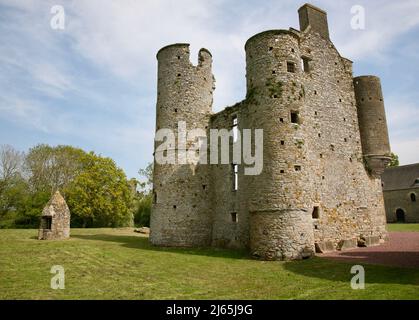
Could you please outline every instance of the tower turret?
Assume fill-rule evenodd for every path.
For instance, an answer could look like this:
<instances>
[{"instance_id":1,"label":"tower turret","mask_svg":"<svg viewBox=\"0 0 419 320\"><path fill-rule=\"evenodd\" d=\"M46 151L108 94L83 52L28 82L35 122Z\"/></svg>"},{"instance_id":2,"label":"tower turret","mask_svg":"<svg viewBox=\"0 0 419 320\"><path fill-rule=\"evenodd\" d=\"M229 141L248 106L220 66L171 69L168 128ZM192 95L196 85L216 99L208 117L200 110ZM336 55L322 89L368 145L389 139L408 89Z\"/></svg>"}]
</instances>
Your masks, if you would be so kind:
<instances>
[{"instance_id":1,"label":"tower turret","mask_svg":"<svg viewBox=\"0 0 419 320\"><path fill-rule=\"evenodd\" d=\"M380 79L375 76L362 76L354 78L354 84L361 139L363 153L367 166L373 176L380 176L390 161L390 148L386 118Z\"/></svg>"},{"instance_id":2,"label":"tower turret","mask_svg":"<svg viewBox=\"0 0 419 320\"><path fill-rule=\"evenodd\" d=\"M250 231L250 247L252 254L271 260L296 259L310 256L314 250L314 238L310 207L311 206L306 185L309 181L306 157L304 114L304 89L302 81L301 55L299 45L299 36L295 32L283 30L273 30L258 34L249 39L246 45L247 73L247 99L250 116L245 127L263 129L263 172L256 176L245 176L244 188L248 187L247 191Z\"/></svg>"},{"instance_id":3,"label":"tower turret","mask_svg":"<svg viewBox=\"0 0 419 320\"><path fill-rule=\"evenodd\" d=\"M199 53L199 61L197 66L192 65L190 60L189 44L176 44L162 48L157 54L158 66L158 92L156 116L156 130L171 129L176 139L176 143L170 145L168 153L174 153L176 163L162 164L155 160L162 155L157 147L163 142L155 141L155 157L153 181L153 202L151 218L151 232L150 239L153 244L159 245L178 246L209 245L211 240L211 214L209 203L209 189L208 166L180 162L179 153L185 152L193 141L181 142L184 138L182 132L179 136L180 125L188 130L199 129L206 130L211 113L214 85L214 79L212 73L212 58L210 52L202 48Z\"/></svg>"}]
</instances>

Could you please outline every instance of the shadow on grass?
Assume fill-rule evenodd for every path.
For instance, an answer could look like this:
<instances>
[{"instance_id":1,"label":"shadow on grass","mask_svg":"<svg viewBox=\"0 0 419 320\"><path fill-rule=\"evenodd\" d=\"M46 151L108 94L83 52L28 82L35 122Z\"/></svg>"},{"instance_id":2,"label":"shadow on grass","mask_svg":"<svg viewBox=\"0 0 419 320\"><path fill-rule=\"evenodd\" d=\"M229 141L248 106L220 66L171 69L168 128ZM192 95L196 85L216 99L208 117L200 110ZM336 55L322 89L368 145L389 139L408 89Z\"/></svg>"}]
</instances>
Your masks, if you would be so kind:
<instances>
[{"instance_id":1,"label":"shadow on grass","mask_svg":"<svg viewBox=\"0 0 419 320\"><path fill-rule=\"evenodd\" d=\"M359 261L337 261L329 258L321 257L315 257L311 259L285 262L275 262L281 265L284 269L297 275L314 278L350 284L351 278L355 275L350 272L353 265L359 264L365 266L366 284L378 283L419 285L419 269L409 269L378 265L374 265L364 264ZM182 254L235 259L253 260L246 250L221 249L212 247L204 248L187 248L165 247L159 247L151 245L148 238L144 237L120 235L96 234L94 235L72 235L72 238L76 238L85 240L106 241L120 243L123 247L144 250Z\"/></svg>"},{"instance_id":2,"label":"shadow on grass","mask_svg":"<svg viewBox=\"0 0 419 320\"><path fill-rule=\"evenodd\" d=\"M94 234L96 235L73 235L70 237L86 240L106 241L120 243L123 247L160 252L166 252L184 254L226 258L237 259L251 259L247 251L242 249L240 250L226 249L210 247L195 248L179 247L157 247L150 244L148 237L129 236L121 235Z\"/></svg>"},{"instance_id":3,"label":"shadow on grass","mask_svg":"<svg viewBox=\"0 0 419 320\"><path fill-rule=\"evenodd\" d=\"M314 258L297 263L293 262L286 262L284 265L285 269L293 273L308 277L340 282L345 282L349 285L352 278L356 275L351 273L351 268L355 265L360 265L364 267L365 273L365 280L367 284L379 283L384 284L402 284L419 285L419 269L411 268L406 268L384 265L372 264L364 263L360 261L344 259L341 260L315 256Z\"/></svg>"}]
</instances>

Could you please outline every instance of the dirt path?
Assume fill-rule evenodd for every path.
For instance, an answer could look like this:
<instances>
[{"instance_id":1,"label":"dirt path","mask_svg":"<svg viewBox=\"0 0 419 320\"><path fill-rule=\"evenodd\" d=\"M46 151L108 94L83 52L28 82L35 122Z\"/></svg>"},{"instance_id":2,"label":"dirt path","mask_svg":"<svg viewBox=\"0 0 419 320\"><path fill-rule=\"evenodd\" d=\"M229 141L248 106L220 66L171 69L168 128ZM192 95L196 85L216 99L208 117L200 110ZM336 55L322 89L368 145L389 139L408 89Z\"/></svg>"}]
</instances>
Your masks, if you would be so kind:
<instances>
[{"instance_id":1,"label":"dirt path","mask_svg":"<svg viewBox=\"0 0 419 320\"><path fill-rule=\"evenodd\" d=\"M339 261L352 262L361 264L366 263L403 267L419 268L419 232L389 232L389 241L382 245L373 247L351 249L353 250L342 251L320 254L317 256L333 259Z\"/></svg>"}]
</instances>

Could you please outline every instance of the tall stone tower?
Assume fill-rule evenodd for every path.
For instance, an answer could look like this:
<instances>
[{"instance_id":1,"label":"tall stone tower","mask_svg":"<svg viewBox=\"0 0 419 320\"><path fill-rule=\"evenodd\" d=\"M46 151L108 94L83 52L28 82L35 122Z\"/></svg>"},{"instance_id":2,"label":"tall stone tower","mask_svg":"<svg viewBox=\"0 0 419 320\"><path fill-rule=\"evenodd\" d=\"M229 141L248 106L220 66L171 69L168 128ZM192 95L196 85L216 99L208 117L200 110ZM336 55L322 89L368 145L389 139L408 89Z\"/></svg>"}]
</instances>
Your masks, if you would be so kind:
<instances>
[{"instance_id":1,"label":"tall stone tower","mask_svg":"<svg viewBox=\"0 0 419 320\"><path fill-rule=\"evenodd\" d=\"M362 76L354 78L354 85L359 119L363 153L367 165L372 174L379 177L384 171L391 159L390 154L390 148L387 125L380 79L375 76Z\"/></svg>"},{"instance_id":2,"label":"tall stone tower","mask_svg":"<svg viewBox=\"0 0 419 320\"><path fill-rule=\"evenodd\" d=\"M310 189L307 165L307 157L306 146L296 146L304 140L304 127L301 122L305 106L304 89L301 68L301 53L299 45L300 38L294 31L274 30L261 33L249 39L245 45L247 68L247 96L254 96L248 102L249 112L252 116L251 128L263 128L264 138L264 161L262 174L252 177L245 177L250 181L244 184L249 200L248 206L250 229L250 249L253 254L268 259L289 259L305 257L314 253L314 238L311 214L307 209L310 204Z\"/></svg>"},{"instance_id":3,"label":"tall stone tower","mask_svg":"<svg viewBox=\"0 0 419 320\"><path fill-rule=\"evenodd\" d=\"M211 212L209 196L210 192L209 188L208 167L204 165L186 164L185 159L179 159L193 141L181 142L188 137L183 137L185 128L177 128L186 125L187 130L198 128L208 128L209 118L211 113L214 85L214 79L212 73L212 55L205 49L199 50L198 65L194 66L190 61L189 44L175 44L162 49L157 53L158 67L158 94L156 116L156 130L165 129L172 130L175 134L175 144L170 146L169 154L175 157L175 163L162 164L154 162L154 195L151 222L151 243L158 245L182 246L203 245L209 245L211 241ZM164 155L155 154L155 158ZM156 154L158 152L156 142Z\"/></svg>"}]
</instances>

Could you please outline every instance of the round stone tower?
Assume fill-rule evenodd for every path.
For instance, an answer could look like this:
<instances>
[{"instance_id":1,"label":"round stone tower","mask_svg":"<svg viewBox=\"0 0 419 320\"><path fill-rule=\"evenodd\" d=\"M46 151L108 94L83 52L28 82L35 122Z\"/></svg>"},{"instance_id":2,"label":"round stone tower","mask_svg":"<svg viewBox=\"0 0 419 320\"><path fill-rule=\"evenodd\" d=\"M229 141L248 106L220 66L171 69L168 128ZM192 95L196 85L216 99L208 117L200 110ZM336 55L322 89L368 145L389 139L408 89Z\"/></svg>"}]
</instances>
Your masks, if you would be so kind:
<instances>
[{"instance_id":1,"label":"round stone tower","mask_svg":"<svg viewBox=\"0 0 419 320\"><path fill-rule=\"evenodd\" d=\"M314 237L310 206L310 191L308 173L309 169L306 163L305 129L304 88L301 78L302 72L298 34L291 31L273 30L258 34L249 39L246 44L247 76L247 102L250 115L245 126L250 128L263 129L263 172L259 175L244 177L249 211L250 235L250 248L253 255L270 260L298 259L311 256L314 251Z\"/></svg>"},{"instance_id":2,"label":"round stone tower","mask_svg":"<svg viewBox=\"0 0 419 320\"><path fill-rule=\"evenodd\" d=\"M162 48L157 54L158 66L158 92L156 116L156 131L165 130L173 134L174 142L167 138L162 141L155 141L155 154L153 184L153 203L151 217L151 231L150 240L152 244L164 246L201 246L209 245L211 241L211 209L208 205L210 190L207 164L201 165L187 161L186 156L186 150L195 140L187 137L186 130L201 129L205 132L208 127L212 107L214 84L214 79L212 73L212 58L210 52L205 49L200 49L197 66L192 65L190 60L189 44L176 44ZM170 163L161 163L159 159L171 156ZM166 142L167 150L163 151L157 147Z\"/></svg>"},{"instance_id":3,"label":"round stone tower","mask_svg":"<svg viewBox=\"0 0 419 320\"><path fill-rule=\"evenodd\" d=\"M360 129L362 148L367 167L373 176L380 177L390 160L390 153L391 153L384 105L380 79L375 76L362 76L354 78L354 85Z\"/></svg>"}]
</instances>

